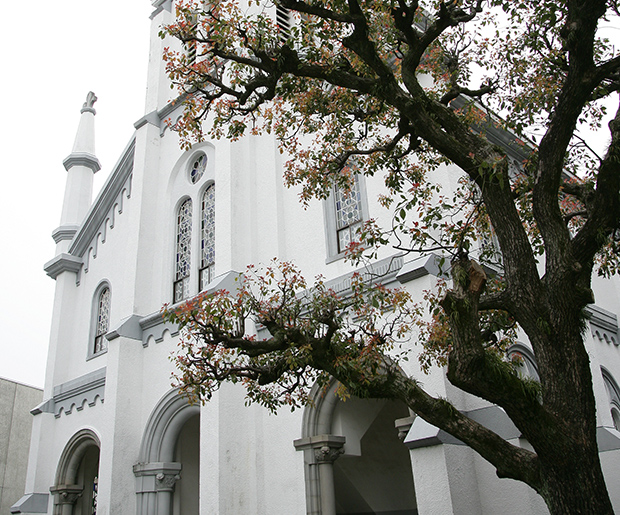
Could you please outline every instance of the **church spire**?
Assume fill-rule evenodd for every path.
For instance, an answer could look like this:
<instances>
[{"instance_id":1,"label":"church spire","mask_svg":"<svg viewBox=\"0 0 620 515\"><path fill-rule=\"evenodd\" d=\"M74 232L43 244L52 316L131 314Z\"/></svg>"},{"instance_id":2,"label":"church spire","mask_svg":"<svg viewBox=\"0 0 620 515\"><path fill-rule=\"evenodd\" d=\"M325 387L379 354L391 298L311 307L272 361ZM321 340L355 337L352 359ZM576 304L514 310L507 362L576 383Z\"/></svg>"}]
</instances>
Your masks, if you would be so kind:
<instances>
[{"instance_id":1,"label":"church spire","mask_svg":"<svg viewBox=\"0 0 620 515\"><path fill-rule=\"evenodd\" d=\"M54 231L53 236L58 246L57 252L66 252L70 242L86 215L92 203L93 175L102 167L95 154L95 142L94 119L96 112L93 106L97 99L93 92L89 92L81 110L81 117L72 152L63 162L68 173L61 217L60 226Z\"/></svg>"}]
</instances>

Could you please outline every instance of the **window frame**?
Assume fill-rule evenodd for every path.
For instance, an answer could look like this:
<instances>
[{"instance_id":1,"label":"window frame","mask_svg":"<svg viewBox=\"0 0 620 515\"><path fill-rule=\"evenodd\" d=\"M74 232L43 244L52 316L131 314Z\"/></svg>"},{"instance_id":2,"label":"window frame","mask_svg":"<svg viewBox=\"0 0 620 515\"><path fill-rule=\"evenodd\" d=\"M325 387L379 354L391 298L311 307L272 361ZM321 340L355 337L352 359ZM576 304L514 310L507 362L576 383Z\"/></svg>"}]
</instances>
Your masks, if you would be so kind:
<instances>
[{"instance_id":1,"label":"window frame","mask_svg":"<svg viewBox=\"0 0 620 515\"><path fill-rule=\"evenodd\" d=\"M112 290L109 281L105 280L98 285L93 294L91 308L91 320L88 340L87 357L87 361L105 354L108 352L108 343L105 336L110 330L110 324L112 308L111 297L112 299ZM102 294L107 290L108 292L108 322L106 331L100 334L98 331L100 311L100 303ZM96 339L100 337L105 343L105 348L96 352Z\"/></svg>"},{"instance_id":2,"label":"window frame","mask_svg":"<svg viewBox=\"0 0 620 515\"><path fill-rule=\"evenodd\" d=\"M345 251L339 251L338 234L341 229L338 229L337 222L336 202L335 193L336 185L331 188L330 194L327 199L323 202L324 213L325 235L327 256L325 262L328 264L344 258L346 253ZM362 224L369 219L368 197L365 176L361 173L356 173L355 176L358 183L360 195L360 211L361 215L359 221Z\"/></svg>"},{"instance_id":3,"label":"window frame","mask_svg":"<svg viewBox=\"0 0 620 515\"><path fill-rule=\"evenodd\" d=\"M189 196L185 196L180 199L175 211L174 234L173 267L172 300L174 304L184 301L191 297L192 257L192 245L194 226L193 222L195 205L193 199ZM189 240L187 244L187 274L180 277L179 272L179 240L181 224L181 211L187 202L191 203L189 211L190 217ZM177 285L181 284L183 290L180 298L177 297Z\"/></svg>"},{"instance_id":4,"label":"window frame","mask_svg":"<svg viewBox=\"0 0 620 515\"><path fill-rule=\"evenodd\" d=\"M601 373L602 375L606 393L613 426L616 430L620 432L620 388L611 373L603 367L601 367Z\"/></svg>"},{"instance_id":5,"label":"window frame","mask_svg":"<svg viewBox=\"0 0 620 515\"><path fill-rule=\"evenodd\" d=\"M200 258L198 272L198 292L205 291L208 285L214 278L215 264L216 241L215 236L216 226L215 217L217 193L214 181L210 180L201 191L199 211L200 219L199 236L199 254ZM213 216L212 220L213 228L213 239L212 243L213 249L213 260L205 264L205 253L204 246L207 239L205 236L205 209L204 205L205 197L211 188L213 191ZM204 275L207 274L206 282L204 282Z\"/></svg>"}]
</instances>

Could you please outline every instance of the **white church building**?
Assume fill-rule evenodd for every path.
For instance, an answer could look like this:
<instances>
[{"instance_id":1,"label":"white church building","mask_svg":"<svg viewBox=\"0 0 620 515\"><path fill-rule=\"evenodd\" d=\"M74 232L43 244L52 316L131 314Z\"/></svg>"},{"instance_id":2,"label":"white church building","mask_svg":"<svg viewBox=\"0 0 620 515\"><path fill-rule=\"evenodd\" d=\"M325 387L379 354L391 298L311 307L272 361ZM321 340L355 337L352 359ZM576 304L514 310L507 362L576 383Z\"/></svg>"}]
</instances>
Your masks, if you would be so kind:
<instances>
[{"instance_id":1,"label":"white church building","mask_svg":"<svg viewBox=\"0 0 620 515\"><path fill-rule=\"evenodd\" d=\"M153 0L150 57L145 115L135 123L135 132L93 203L93 176L100 168L94 141L95 110L92 92L84 103L73 149L63 163L68 175L60 224L52 233L57 249L44 268L56 284L43 402L33 410L33 427L25 495L12 506L11 513L69 515L185 515L232 514L290 515L533 514L547 513L542 499L526 485L509 479L498 479L493 468L461 442L411 415L406 407L395 402L352 399L342 402L334 395L335 384L325 396L316 391L314 406L293 412L284 409L276 416L258 406L246 406L242 386L226 385L204 406L190 404L170 386L174 366L169 357L178 344L178 329L162 321L160 308L209 290L227 287L250 263L266 263L275 257L294 262L308 278L322 274L337 291L346 291L353 270L341 252L357 222L371 217L388 223L391 215L376 202L383 186L381 177L359 178L353 202L339 203L337 191L327 201L314 200L306 210L283 182L283 159L272 136L247 136L238 141L210 140L181 151L178 137L164 122L179 115L161 57L166 42L157 37L161 25L173 21L173 0ZM587 336L596 396L600 455L614 505L620 513L620 341L618 327L620 292L617 281L598 281ZM528 445L502 410L453 388L439 368L425 376L414 358L406 366L432 394L450 398L458 408L515 444ZM437 282L439 256L400 255L388 248L372 267L383 274L383 284L404 286L418 297ZM537 374L533 357L525 344L512 350L522 355L530 374ZM496 136L516 162L523 158L502 132ZM458 179L446 169L444 176L447 188Z\"/></svg>"}]
</instances>

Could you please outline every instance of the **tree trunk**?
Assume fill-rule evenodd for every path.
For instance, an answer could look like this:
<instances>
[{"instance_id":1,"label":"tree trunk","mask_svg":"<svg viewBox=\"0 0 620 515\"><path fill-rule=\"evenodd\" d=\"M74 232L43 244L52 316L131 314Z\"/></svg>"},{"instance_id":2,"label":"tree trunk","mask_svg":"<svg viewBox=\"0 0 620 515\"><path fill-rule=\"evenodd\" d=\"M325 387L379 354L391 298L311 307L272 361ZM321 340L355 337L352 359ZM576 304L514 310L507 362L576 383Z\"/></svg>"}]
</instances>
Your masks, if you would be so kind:
<instances>
[{"instance_id":1,"label":"tree trunk","mask_svg":"<svg viewBox=\"0 0 620 515\"><path fill-rule=\"evenodd\" d=\"M571 456L559 456L556 462L552 464L541 464L543 469L544 489L540 492L546 503L551 515L571 515L575 514L592 515L613 515L614 512L610 501L598 458L593 459L585 453L581 452Z\"/></svg>"}]
</instances>

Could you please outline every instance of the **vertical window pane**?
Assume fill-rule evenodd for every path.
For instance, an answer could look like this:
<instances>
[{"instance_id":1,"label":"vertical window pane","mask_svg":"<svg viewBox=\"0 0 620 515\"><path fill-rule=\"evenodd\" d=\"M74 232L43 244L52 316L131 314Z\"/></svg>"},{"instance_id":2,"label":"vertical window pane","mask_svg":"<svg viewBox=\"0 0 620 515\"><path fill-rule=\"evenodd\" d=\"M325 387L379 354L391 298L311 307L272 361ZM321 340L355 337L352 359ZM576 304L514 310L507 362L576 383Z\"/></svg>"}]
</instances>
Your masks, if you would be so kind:
<instances>
[{"instance_id":1,"label":"vertical window pane","mask_svg":"<svg viewBox=\"0 0 620 515\"><path fill-rule=\"evenodd\" d=\"M355 175L349 191L336 187L334 190L334 195L336 218L336 223L338 246L338 253L343 252L349 244L357 239L357 232L361 226L362 215L361 196L361 192L358 177Z\"/></svg>"},{"instance_id":2,"label":"vertical window pane","mask_svg":"<svg viewBox=\"0 0 620 515\"><path fill-rule=\"evenodd\" d=\"M192 219L192 203L191 199L186 199L179 209L177 220L176 249L176 264L174 290L174 302L180 301L188 297L189 289L189 281L191 261L191 241Z\"/></svg>"},{"instance_id":3,"label":"vertical window pane","mask_svg":"<svg viewBox=\"0 0 620 515\"><path fill-rule=\"evenodd\" d=\"M108 332L109 326L110 296L110 292L109 288L104 288L101 292L99 296L97 308L97 316L94 347L94 353L96 354L107 350L107 344L104 335Z\"/></svg>"},{"instance_id":4,"label":"vertical window pane","mask_svg":"<svg viewBox=\"0 0 620 515\"><path fill-rule=\"evenodd\" d=\"M201 206L201 254L200 277L200 287L201 291L205 289L207 285L212 279L215 260L215 186L211 185L203 194Z\"/></svg>"}]
</instances>

